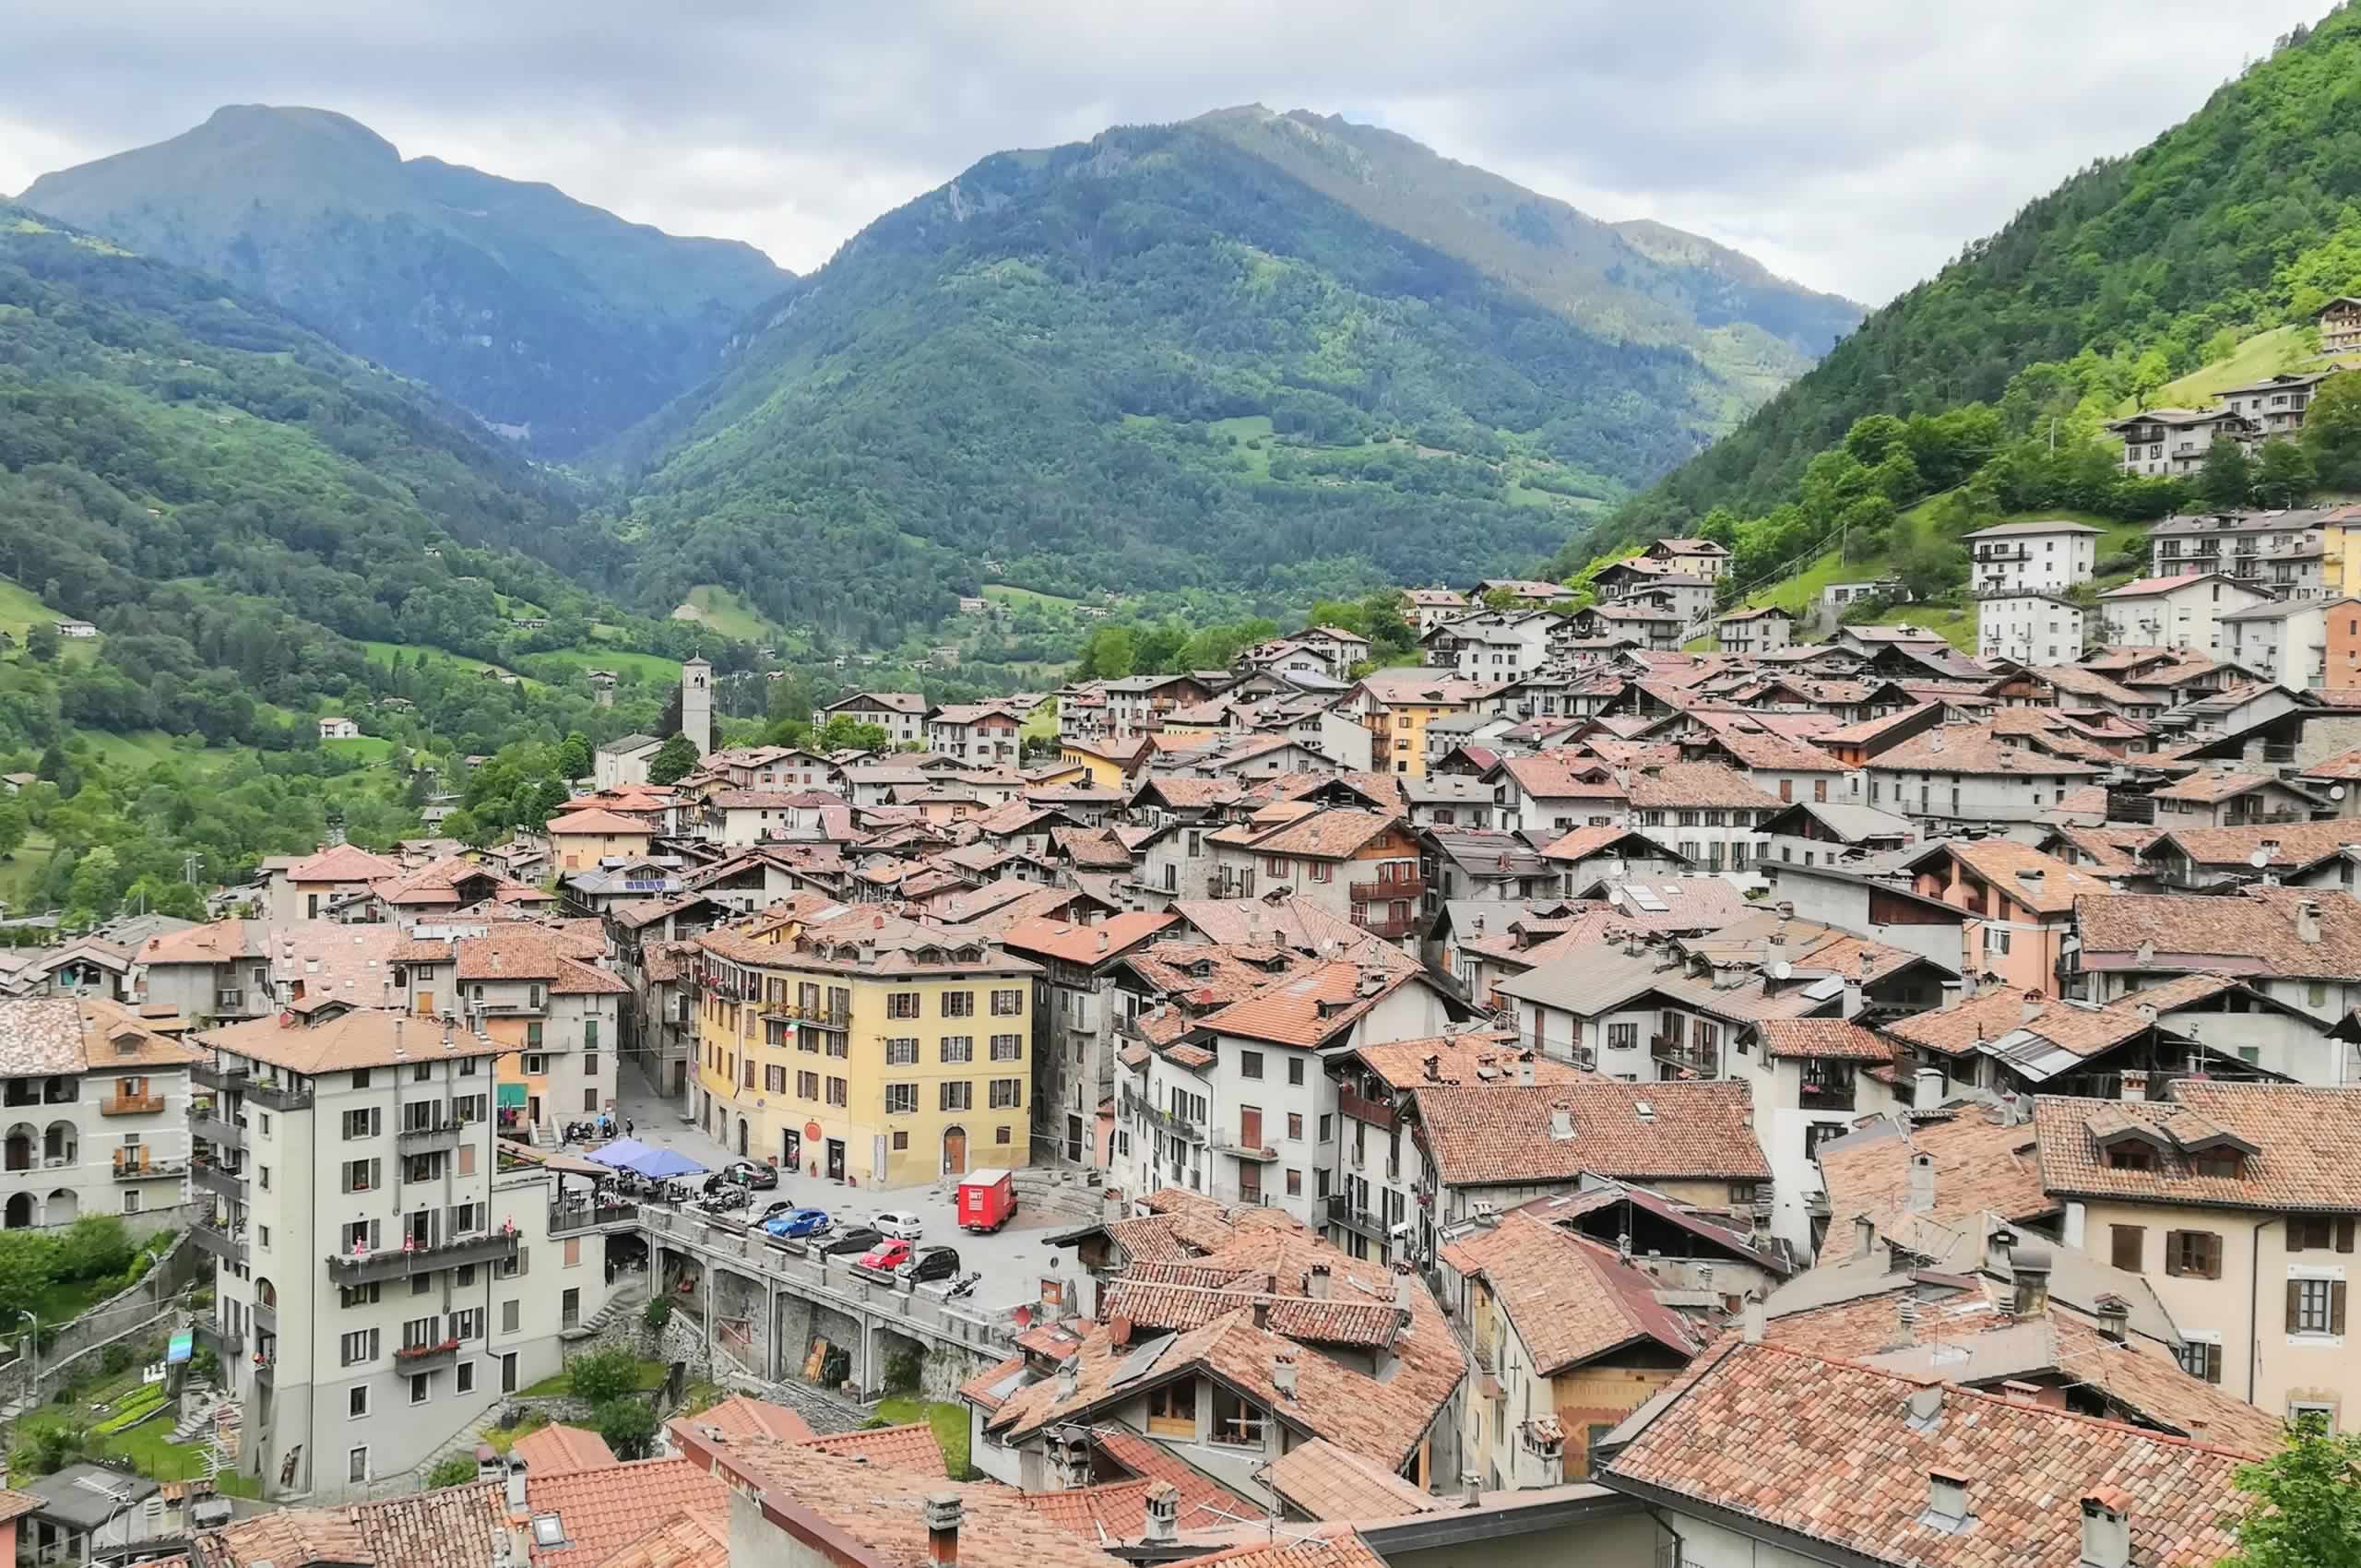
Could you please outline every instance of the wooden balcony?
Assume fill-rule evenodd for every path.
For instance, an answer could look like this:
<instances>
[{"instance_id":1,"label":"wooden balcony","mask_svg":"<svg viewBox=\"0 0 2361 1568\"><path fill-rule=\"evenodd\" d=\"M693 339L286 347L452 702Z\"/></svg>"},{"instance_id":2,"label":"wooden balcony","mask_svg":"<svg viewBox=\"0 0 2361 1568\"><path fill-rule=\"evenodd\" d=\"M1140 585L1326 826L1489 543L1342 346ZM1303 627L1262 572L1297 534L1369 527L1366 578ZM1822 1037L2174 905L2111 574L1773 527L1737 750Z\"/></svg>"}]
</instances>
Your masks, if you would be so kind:
<instances>
[{"instance_id":1,"label":"wooden balcony","mask_svg":"<svg viewBox=\"0 0 2361 1568\"><path fill-rule=\"evenodd\" d=\"M101 1113L106 1116L116 1116L160 1113L166 1109L166 1097L160 1094L150 1093L139 1095L113 1095L101 1099L99 1103Z\"/></svg>"},{"instance_id":2,"label":"wooden balcony","mask_svg":"<svg viewBox=\"0 0 2361 1568\"><path fill-rule=\"evenodd\" d=\"M190 1168L188 1160L180 1158L142 1158L147 1152L142 1149L116 1149L112 1163L112 1177L118 1182L177 1179L188 1173Z\"/></svg>"},{"instance_id":3,"label":"wooden balcony","mask_svg":"<svg viewBox=\"0 0 2361 1568\"><path fill-rule=\"evenodd\" d=\"M1357 902L1373 903L1400 899L1414 899L1422 897L1428 885L1422 876L1402 879L1351 883L1348 888L1349 897Z\"/></svg>"},{"instance_id":4,"label":"wooden balcony","mask_svg":"<svg viewBox=\"0 0 2361 1568\"><path fill-rule=\"evenodd\" d=\"M1686 1072L1702 1078L1718 1077L1718 1049L1702 1049L1683 1039L1658 1034L1651 1039L1650 1051L1654 1059L1677 1073Z\"/></svg>"},{"instance_id":5,"label":"wooden balcony","mask_svg":"<svg viewBox=\"0 0 2361 1568\"><path fill-rule=\"evenodd\" d=\"M1389 1106L1368 1099L1349 1089L1340 1088L1338 1092L1338 1110L1345 1116L1372 1125L1391 1129L1395 1123L1395 1114Z\"/></svg>"},{"instance_id":6,"label":"wooden balcony","mask_svg":"<svg viewBox=\"0 0 2361 1568\"><path fill-rule=\"evenodd\" d=\"M406 1277L423 1273L475 1263L498 1263L515 1260L520 1241L514 1232L490 1232L457 1238L427 1246L397 1246L369 1253L330 1254L326 1260L332 1282L342 1288Z\"/></svg>"}]
</instances>

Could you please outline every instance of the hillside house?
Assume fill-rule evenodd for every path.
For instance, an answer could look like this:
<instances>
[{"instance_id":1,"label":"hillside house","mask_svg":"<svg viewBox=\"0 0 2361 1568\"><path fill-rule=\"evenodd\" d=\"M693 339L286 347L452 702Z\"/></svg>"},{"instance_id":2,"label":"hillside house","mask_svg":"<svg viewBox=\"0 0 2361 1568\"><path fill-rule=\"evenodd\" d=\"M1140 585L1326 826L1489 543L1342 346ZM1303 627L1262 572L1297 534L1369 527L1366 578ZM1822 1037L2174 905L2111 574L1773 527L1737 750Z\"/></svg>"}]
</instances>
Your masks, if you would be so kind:
<instances>
[{"instance_id":1,"label":"hillside house","mask_svg":"<svg viewBox=\"0 0 2361 1568\"><path fill-rule=\"evenodd\" d=\"M2091 579L2094 573L2096 542L2102 529L2058 519L1998 525L1964 535L1971 555L1971 584L1980 593L2058 592Z\"/></svg>"},{"instance_id":2,"label":"hillside house","mask_svg":"<svg viewBox=\"0 0 2361 1568\"><path fill-rule=\"evenodd\" d=\"M2064 596L2044 592L2002 591L1981 596L1977 604L1978 648L1983 658L2025 664L2055 664L2080 659L2083 648L2085 612Z\"/></svg>"},{"instance_id":3,"label":"hillside house","mask_svg":"<svg viewBox=\"0 0 2361 1568\"><path fill-rule=\"evenodd\" d=\"M1735 654L1755 654L1786 648L1794 643L1794 615L1776 604L1736 611L1717 618L1714 623L1717 647L1721 652Z\"/></svg>"},{"instance_id":4,"label":"hillside house","mask_svg":"<svg viewBox=\"0 0 2361 1568\"><path fill-rule=\"evenodd\" d=\"M2181 576L2144 577L2100 595L2100 640L2109 647L2177 649L2214 655L2222 648L2218 617L2225 612L2248 609L2268 601L2269 596L2258 588L2220 572L2208 571Z\"/></svg>"}]
</instances>

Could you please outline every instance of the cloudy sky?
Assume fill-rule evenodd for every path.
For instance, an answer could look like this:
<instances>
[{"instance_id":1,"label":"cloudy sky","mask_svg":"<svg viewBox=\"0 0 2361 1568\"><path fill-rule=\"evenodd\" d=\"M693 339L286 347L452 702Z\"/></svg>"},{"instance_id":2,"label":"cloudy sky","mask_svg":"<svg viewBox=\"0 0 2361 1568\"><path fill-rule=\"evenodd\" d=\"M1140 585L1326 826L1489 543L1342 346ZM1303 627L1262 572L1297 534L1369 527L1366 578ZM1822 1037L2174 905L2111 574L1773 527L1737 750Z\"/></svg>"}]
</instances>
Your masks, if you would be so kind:
<instances>
[{"instance_id":1,"label":"cloudy sky","mask_svg":"<svg viewBox=\"0 0 2361 1568\"><path fill-rule=\"evenodd\" d=\"M814 268L862 224L995 150L1082 138L1111 124L1167 121L1248 101L1372 120L1608 219L1652 217L1737 246L1795 279L1874 303L1891 297L2086 161L2133 148L2178 118L2327 0L1996 0L1949 8L1853 0L1466 0L1450 6L1350 5L1329 0L1107 4L1105 0L842 5L777 0L7 0L0 6L0 191L18 192L39 173L176 134L225 102L306 103L355 115L402 148L557 186L637 220L753 242L795 270Z\"/></svg>"}]
</instances>

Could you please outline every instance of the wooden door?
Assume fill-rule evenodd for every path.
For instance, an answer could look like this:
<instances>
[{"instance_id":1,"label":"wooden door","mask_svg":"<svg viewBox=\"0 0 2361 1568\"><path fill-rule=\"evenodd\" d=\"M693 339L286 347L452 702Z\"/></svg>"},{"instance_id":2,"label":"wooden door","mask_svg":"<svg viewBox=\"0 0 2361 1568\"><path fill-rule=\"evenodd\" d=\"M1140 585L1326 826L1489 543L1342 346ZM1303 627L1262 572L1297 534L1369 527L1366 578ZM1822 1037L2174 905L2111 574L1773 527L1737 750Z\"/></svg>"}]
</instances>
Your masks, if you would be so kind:
<instances>
[{"instance_id":1,"label":"wooden door","mask_svg":"<svg viewBox=\"0 0 2361 1568\"><path fill-rule=\"evenodd\" d=\"M943 1147L943 1172L947 1175L961 1175L967 1172L967 1135L963 1127L955 1125L944 1131Z\"/></svg>"},{"instance_id":2,"label":"wooden door","mask_svg":"<svg viewBox=\"0 0 2361 1568\"><path fill-rule=\"evenodd\" d=\"M1240 1146L1249 1149L1259 1149L1264 1146L1262 1133L1262 1112L1258 1107L1241 1106L1240 1110Z\"/></svg>"}]
</instances>

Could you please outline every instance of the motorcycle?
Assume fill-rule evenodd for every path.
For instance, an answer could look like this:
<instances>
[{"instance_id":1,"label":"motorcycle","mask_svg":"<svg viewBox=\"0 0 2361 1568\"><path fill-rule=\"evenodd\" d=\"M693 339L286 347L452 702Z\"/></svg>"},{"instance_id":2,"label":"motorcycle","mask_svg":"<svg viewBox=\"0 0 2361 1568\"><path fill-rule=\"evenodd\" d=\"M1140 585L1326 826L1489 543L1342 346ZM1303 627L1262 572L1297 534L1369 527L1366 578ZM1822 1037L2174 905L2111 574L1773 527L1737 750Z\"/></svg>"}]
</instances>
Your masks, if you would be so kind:
<instances>
[{"instance_id":1,"label":"motorcycle","mask_svg":"<svg viewBox=\"0 0 2361 1568\"><path fill-rule=\"evenodd\" d=\"M955 1279L947 1288L945 1293L945 1300L955 1300L971 1294L980 1281L981 1276L980 1271L970 1270Z\"/></svg>"}]
</instances>

